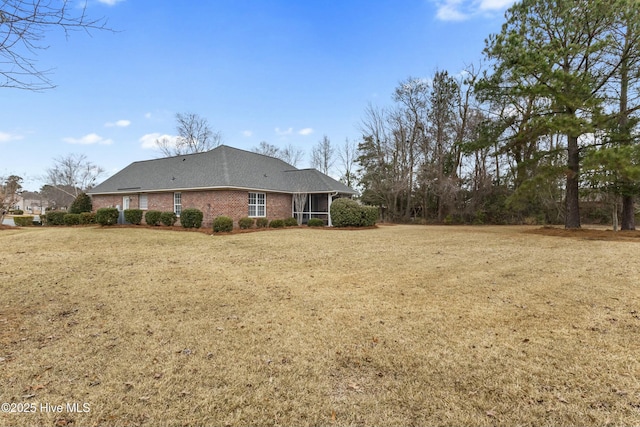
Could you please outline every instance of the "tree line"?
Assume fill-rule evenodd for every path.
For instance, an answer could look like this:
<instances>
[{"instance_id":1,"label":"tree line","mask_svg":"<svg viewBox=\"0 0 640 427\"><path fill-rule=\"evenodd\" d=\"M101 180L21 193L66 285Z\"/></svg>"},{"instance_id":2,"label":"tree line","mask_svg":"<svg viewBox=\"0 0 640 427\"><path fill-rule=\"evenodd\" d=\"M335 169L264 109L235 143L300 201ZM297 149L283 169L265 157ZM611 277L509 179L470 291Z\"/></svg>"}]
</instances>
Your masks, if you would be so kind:
<instances>
[{"instance_id":1,"label":"tree line","mask_svg":"<svg viewBox=\"0 0 640 427\"><path fill-rule=\"evenodd\" d=\"M358 145L358 170L363 202L380 206L387 220L404 221L417 218L436 221L519 222L532 219L538 222L564 223L566 228L581 227L581 206L607 206L620 207L621 229L635 229L635 199L639 191L640 153L638 146L638 125L640 65L640 23L636 0L524 0L513 5L506 13L501 32L488 37L484 51L486 69L470 67L458 76L439 70L429 79L409 78L399 83L393 95L393 105L385 108L369 106L362 122L362 139Z\"/></svg>"}]
</instances>

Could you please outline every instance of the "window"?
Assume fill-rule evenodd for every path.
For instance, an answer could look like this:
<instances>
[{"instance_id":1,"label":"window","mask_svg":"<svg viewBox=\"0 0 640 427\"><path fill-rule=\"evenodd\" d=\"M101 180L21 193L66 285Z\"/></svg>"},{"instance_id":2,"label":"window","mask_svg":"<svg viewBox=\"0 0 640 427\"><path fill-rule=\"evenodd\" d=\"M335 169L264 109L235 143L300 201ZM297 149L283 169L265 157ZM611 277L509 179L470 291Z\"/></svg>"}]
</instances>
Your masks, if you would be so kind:
<instances>
[{"instance_id":1,"label":"window","mask_svg":"<svg viewBox=\"0 0 640 427\"><path fill-rule=\"evenodd\" d=\"M177 192L175 193L174 194L174 213L178 216L180 216L182 208L181 197L181 193Z\"/></svg>"},{"instance_id":2,"label":"window","mask_svg":"<svg viewBox=\"0 0 640 427\"><path fill-rule=\"evenodd\" d=\"M266 193L249 193L248 210L248 217L266 217Z\"/></svg>"},{"instance_id":3,"label":"window","mask_svg":"<svg viewBox=\"0 0 640 427\"><path fill-rule=\"evenodd\" d=\"M143 210L147 210L148 208L148 199L147 194L140 194L139 197L139 209Z\"/></svg>"}]
</instances>

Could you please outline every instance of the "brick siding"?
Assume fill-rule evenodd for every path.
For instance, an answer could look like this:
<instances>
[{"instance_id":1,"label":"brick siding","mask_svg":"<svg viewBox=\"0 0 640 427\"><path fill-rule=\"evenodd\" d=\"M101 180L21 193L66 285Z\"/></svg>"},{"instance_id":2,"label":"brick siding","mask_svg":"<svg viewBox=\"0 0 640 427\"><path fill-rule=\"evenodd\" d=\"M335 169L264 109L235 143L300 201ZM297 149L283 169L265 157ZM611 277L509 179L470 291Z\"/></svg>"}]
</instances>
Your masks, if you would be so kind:
<instances>
[{"instance_id":1,"label":"brick siding","mask_svg":"<svg viewBox=\"0 0 640 427\"><path fill-rule=\"evenodd\" d=\"M214 218L224 215L232 218L236 227L239 219L248 216L248 197L249 191L244 190L218 190L216 191L181 191L181 197L182 209L197 208L203 212L203 227L211 227ZM266 214L268 220L289 218L292 214L292 195L283 193L266 193ZM147 193L148 210L169 211L174 211L174 193ZM92 198L94 211L100 208L122 206L124 195L93 195ZM139 194L130 194L129 209L139 209Z\"/></svg>"}]
</instances>

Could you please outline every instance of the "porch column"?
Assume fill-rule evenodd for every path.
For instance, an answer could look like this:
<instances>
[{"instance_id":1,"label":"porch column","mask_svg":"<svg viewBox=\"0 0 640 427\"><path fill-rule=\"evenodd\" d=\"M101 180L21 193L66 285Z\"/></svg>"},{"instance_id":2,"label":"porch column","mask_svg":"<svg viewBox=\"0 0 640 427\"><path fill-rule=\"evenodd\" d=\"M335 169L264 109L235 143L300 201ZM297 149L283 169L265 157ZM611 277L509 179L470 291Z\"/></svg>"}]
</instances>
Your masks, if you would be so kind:
<instances>
[{"instance_id":1,"label":"porch column","mask_svg":"<svg viewBox=\"0 0 640 427\"><path fill-rule=\"evenodd\" d=\"M330 193L327 194L328 198L328 213L327 211L328 217L328 226L331 227L332 225L331 213L330 212L332 201L332 194Z\"/></svg>"}]
</instances>

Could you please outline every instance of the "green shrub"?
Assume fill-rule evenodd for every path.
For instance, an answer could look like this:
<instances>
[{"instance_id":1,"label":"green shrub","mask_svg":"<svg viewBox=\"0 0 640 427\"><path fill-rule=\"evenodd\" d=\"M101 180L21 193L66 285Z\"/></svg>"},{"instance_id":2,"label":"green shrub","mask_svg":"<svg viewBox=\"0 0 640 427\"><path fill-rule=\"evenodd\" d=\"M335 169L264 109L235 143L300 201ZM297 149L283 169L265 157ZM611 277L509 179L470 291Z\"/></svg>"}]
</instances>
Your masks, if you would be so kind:
<instances>
[{"instance_id":1,"label":"green shrub","mask_svg":"<svg viewBox=\"0 0 640 427\"><path fill-rule=\"evenodd\" d=\"M375 225L379 218L379 211L377 207L373 206L361 206L362 218L362 226L366 226L371 227Z\"/></svg>"},{"instance_id":2,"label":"green shrub","mask_svg":"<svg viewBox=\"0 0 640 427\"><path fill-rule=\"evenodd\" d=\"M33 226L33 222L34 216L30 215L23 215L19 216L14 216L13 219L16 226L24 227L27 226Z\"/></svg>"},{"instance_id":3,"label":"green shrub","mask_svg":"<svg viewBox=\"0 0 640 427\"><path fill-rule=\"evenodd\" d=\"M119 212L117 208L99 208L96 213L96 222L101 225L105 226L117 224L119 215Z\"/></svg>"},{"instance_id":4,"label":"green shrub","mask_svg":"<svg viewBox=\"0 0 640 427\"><path fill-rule=\"evenodd\" d=\"M168 211L164 212L162 212L160 216L160 221L163 225L168 226L173 226L177 221L177 216L174 212Z\"/></svg>"},{"instance_id":5,"label":"green shrub","mask_svg":"<svg viewBox=\"0 0 640 427\"><path fill-rule=\"evenodd\" d=\"M298 224L297 219L293 217L289 217L284 220L284 225L288 227L297 226L298 226Z\"/></svg>"},{"instance_id":6,"label":"green shrub","mask_svg":"<svg viewBox=\"0 0 640 427\"><path fill-rule=\"evenodd\" d=\"M225 216L220 216L216 218L215 219L213 223L213 231L216 232L231 232L233 229L233 222L232 218Z\"/></svg>"},{"instance_id":7,"label":"green shrub","mask_svg":"<svg viewBox=\"0 0 640 427\"><path fill-rule=\"evenodd\" d=\"M143 215L143 211L139 209L128 209L124 210L124 217L125 221L131 224L137 225L141 225Z\"/></svg>"},{"instance_id":8,"label":"green shrub","mask_svg":"<svg viewBox=\"0 0 640 427\"><path fill-rule=\"evenodd\" d=\"M198 209L193 208L190 208L182 210L180 220L181 224L183 228L200 228L202 224L203 218L203 212Z\"/></svg>"},{"instance_id":9,"label":"green shrub","mask_svg":"<svg viewBox=\"0 0 640 427\"><path fill-rule=\"evenodd\" d=\"M307 223L307 226L312 227L322 227L324 226L324 222L322 219L318 218L310 218Z\"/></svg>"},{"instance_id":10,"label":"green shrub","mask_svg":"<svg viewBox=\"0 0 640 427\"><path fill-rule=\"evenodd\" d=\"M373 226L378 218L378 212L377 208L370 206L364 206L351 199L341 198L334 201L331 205L331 216L333 225L337 227L354 227Z\"/></svg>"},{"instance_id":11,"label":"green shrub","mask_svg":"<svg viewBox=\"0 0 640 427\"><path fill-rule=\"evenodd\" d=\"M64 217L64 224L68 226L79 225L81 222L80 214L71 213L67 213Z\"/></svg>"},{"instance_id":12,"label":"green shrub","mask_svg":"<svg viewBox=\"0 0 640 427\"><path fill-rule=\"evenodd\" d=\"M256 221L256 227L259 228L265 228L268 226L269 222L267 218L257 218Z\"/></svg>"},{"instance_id":13,"label":"green shrub","mask_svg":"<svg viewBox=\"0 0 640 427\"><path fill-rule=\"evenodd\" d=\"M285 221L281 219L274 219L269 223L269 227L272 228L283 228L285 225Z\"/></svg>"},{"instance_id":14,"label":"green shrub","mask_svg":"<svg viewBox=\"0 0 640 427\"><path fill-rule=\"evenodd\" d=\"M146 212L145 217L145 221L147 225L149 225L156 226L160 224L160 219L162 212L155 210L150 210Z\"/></svg>"},{"instance_id":15,"label":"green shrub","mask_svg":"<svg viewBox=\"0 0 640 427\"><path fill-rule=\"evenodd\" d=\"M84 212L79 214L80 216L80 224L95 224L96 222L96 214L92 212Z\"/></svg>"},{"instance_id":16,"label":"green shrub","mask_svg":"<svg viewBox=\"0 0 640 427\"><path fill-rule=\"evenodd\" d=\"M253 227L254 223L255 222L253 218L246 217L242 217L238 222L239 227L242 229L249 229Z\"/></svg>"},{"instance_id":17,"label":"green shrub","mask_svg":"<svg viewBox=\"0 0 640 427\"><path fill-rule=\"evenodd\" d=\"M80 193L75 199L71 205L69 209L69 213L76 214L87 212L92 212L92 202L90 197L85 193Z\"/></svg>"},{"instance_id":18,"label":"green shrub","mask_svg":"<svg viewBox=\"0 0 640 427\"><path fill-rule=\"evenodd\" d=\"M24 213L24 211L20 209L14 209L16 210L12 210L11 213L13 215L23 215Z\"/></svg>"},{"instance_id":19,"label":"green shrub","mask_svg":"<svg viewBox=\"0 0 640 427\"><path fill-rule=\"evenodd\" d=\"M66 212L60 211L50 211L48 212L47 212L45 216L44 215L46 225L53 226L64 225L64 217L66 214Z\"/></svg>"}]
</instances>

